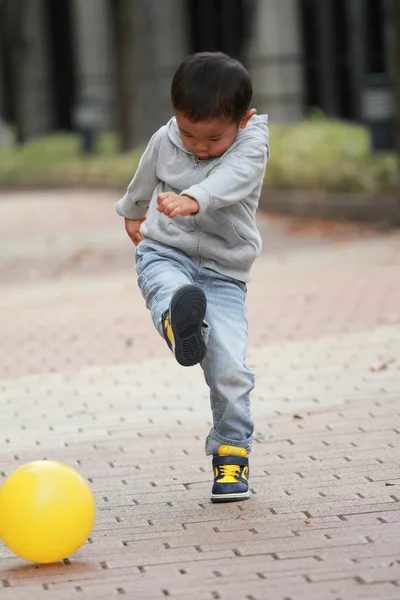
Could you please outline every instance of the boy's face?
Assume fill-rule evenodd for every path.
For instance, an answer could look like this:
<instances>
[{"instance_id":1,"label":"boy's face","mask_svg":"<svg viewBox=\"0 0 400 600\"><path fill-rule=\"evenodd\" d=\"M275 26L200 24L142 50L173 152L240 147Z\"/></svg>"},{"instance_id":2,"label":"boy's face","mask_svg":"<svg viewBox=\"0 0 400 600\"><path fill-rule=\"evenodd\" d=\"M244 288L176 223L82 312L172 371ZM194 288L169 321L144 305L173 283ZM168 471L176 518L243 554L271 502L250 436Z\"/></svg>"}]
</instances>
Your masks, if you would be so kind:
<instances>
[{"instance_id":1,"label":"boy's face","mask_svg":"<svg viewBox=\"0 0 400 600\"><path fill-rule=\"evenodd\" d=\"M186 149L202 160L220 156L231 146L235 139L239 129L245 128L249 120L257 112L253 109L248 111L239 124L223 118L211 119L195 122L191 121L181 112L175 110L175 114L181 139Z\"/></svg>"}]
</instances>

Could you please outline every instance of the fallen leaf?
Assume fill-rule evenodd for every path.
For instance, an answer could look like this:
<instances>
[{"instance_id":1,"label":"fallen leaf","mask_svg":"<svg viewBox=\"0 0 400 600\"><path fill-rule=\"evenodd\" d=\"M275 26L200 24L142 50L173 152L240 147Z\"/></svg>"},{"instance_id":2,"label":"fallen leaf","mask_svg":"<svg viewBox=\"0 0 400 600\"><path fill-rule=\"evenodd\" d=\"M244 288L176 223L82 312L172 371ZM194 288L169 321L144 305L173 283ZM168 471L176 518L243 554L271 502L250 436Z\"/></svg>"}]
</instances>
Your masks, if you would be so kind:
<instances>
[{"instance_id":1,"label":"fallen leaf","mask_svg":"<svg viewBox=\"0 0 400 600\"><path fill-rule=\"evenodd\" d=\"M312 521L306 520L305 519L305 524L310 525L312 524Z\"/></svg>"},{"instance_id":2,"label":"fallen leaf","mask_svg":"<svg viewBox=\"0 0 400 600\"><path fill-rule=\"evenodd\" d=\"M239 514L236 518L237 519L247 519L247 515L244 513Z\"/></svg>"},{"instance_id":3,"label":"fallen leaf","mask_svg":"<svg viewBox=\"0 0 400 600\"><path fill-rule=\"evenodd\" d=\"M384 362L376 364L371 366L370 369L373 372L380 372L388 369L389 365L395 363L396 361L397 360L392 358Z\"/></svg>"}]
</instances>

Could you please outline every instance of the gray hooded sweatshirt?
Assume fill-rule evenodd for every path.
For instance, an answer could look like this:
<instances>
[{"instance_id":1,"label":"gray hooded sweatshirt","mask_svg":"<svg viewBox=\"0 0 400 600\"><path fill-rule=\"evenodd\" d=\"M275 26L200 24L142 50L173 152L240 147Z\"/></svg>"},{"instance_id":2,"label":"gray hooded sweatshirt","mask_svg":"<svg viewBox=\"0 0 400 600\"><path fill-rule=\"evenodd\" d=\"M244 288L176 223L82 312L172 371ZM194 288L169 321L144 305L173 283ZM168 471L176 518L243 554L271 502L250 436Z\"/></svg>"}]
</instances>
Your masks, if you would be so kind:
<instances>
[{"instance_id":1,"label":"gray hooded sweatshirt","mask_svg":"<svg viewBox=\"0 0 400 600\"><path fill-rule=\"evenodd\" d=\"M141 233L145 241L156 242L182 251L198 266L208 268L234 279L244 282L250 281L250 267L261 250L261 238L255 222L255 216L269 153L267 115L254 115L244 129L240 129L234 142L222 156L200 161L185 148L180 138L176 119L173 118L153 135L141 159L135 175L128 187L127 194L117 202L116 209L119 215L133 220L148 216L141 226ZM169 191L193 197L199 205L199 212L190 216L170 218L157 210L157 195Z\"/></svg>"}]
</instances>

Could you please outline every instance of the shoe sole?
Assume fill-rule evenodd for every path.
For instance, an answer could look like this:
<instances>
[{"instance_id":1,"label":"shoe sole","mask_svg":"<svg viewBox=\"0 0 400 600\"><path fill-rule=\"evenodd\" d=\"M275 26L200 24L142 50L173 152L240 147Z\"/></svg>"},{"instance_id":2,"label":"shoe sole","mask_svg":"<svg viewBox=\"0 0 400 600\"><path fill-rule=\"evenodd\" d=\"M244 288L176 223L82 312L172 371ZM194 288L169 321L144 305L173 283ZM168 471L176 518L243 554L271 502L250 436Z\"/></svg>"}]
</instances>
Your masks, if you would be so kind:
<instances>
[{"instance_id":1,"label":"shoe sole","mask_svg":"<svg viewBox=\"0 0 400 600\"><path fill-rule=\"evenodd\" d=\"M250 495L249 491L238 494L223 494L211 495L211 502L216 503L233 502L237 501L241 501L249 499Z\"/></svg>"},{"instance_id":2,"label":"shoe sole","mask_svg":"<svg viewBox=\"0 0 400 600\"><path fill-rule=\"evenodd\" d=\"M178 363L184 366L192 366L197 364L202 361L205 355L206 348L202 333L202 329L206 310L206 298L204 292L198 287L194 285L187 285L178 289L172 299L170 307L170 319L174 340L174 353Z\"/></svg>"}]
</instances>

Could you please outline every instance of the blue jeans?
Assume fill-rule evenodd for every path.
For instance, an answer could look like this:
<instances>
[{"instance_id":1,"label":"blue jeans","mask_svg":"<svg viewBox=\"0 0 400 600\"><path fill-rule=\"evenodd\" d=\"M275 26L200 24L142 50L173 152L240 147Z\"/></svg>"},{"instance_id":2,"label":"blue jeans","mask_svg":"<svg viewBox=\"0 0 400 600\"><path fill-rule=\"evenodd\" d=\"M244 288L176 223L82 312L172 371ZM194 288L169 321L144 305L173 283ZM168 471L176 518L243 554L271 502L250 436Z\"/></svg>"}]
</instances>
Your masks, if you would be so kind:
<instances>
[{"instance_id":1,"label":"blue jeans","mask_svg":"<svg viewBox=\"0 0 400 600\"><path fill-rule=\"evenodd\" d=\"M198 267L183 253L174 249L157 243L141 242L136 250L136 266L138 277L138 284L157 330L162 336L161 316L168 310L172 295L180 287L187 284L197 285L204 291L207 301L206 321L203 330L207 347L207 352L201 364L210 392L211 407L213 415L213 425L206 439L205 448L207 455L216 454L220 445L231 445L243 447L250 451L254 426L250 411L250 401L249 396L254 386L254 374L246 364L248 333L245 301L247 288L245 284L227 277L209 269Z\"/></svg>"}]
</instances>

